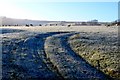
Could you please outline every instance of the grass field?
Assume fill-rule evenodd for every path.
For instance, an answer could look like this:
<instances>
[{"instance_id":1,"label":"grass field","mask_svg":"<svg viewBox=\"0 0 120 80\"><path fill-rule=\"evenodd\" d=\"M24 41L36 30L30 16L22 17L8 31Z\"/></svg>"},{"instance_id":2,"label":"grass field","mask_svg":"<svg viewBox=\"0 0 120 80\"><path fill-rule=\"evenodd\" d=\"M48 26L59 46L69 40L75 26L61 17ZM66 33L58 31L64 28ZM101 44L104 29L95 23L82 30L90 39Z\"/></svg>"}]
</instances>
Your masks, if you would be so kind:
<instances>
[{"instance_id":1,"label":"grass field","mask_svg":"<svg viewBox=\"0 0 120 80\"><path fill-rule=\"evenodd\" d=\"M120 59L118 48L118 27L116 26L109 27L101 26L73 26L69 27L65 26L44 26L26 27L24 26L16 27L12 26L14 27L0 27L1 33L0 35L2 44L2 73L3 79L10 79L14 80L19 79L45 79L47 80L48 78L52 80L55 79L61 80L66 79L76 80L77 79L108 79L120 79L120 68L119 64L120 62L119 57Z\"/></svg>"}]
</instances>

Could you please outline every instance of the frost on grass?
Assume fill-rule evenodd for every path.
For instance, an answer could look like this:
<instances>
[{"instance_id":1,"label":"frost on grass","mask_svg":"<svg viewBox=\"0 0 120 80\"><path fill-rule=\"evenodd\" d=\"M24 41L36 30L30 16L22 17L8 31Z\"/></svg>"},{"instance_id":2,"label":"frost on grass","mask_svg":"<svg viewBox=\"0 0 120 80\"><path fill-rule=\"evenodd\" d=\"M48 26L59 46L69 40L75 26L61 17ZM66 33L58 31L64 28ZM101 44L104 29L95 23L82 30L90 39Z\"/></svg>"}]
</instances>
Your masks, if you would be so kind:
<instances>
[{"instance_id":1,"label":"frost on grass","mask_svg":"<svg viewBox=\"0 0 120 80\"><path fill-rule=\"evenodd\" d=\"M88 33L82 32L84 33L81 33L74 35L69 38L70 41L69 42L73 50L79 55L85 59L91 64L102 71L106 74L109 75L114 78L120 78L120 68L119 63L120 65L120 59L119 61L120 55L119 57L120 52L118 51L118 47L117 43L118 43L117 41L118 37L116 33Z\"/></svg>"}]
</instances>

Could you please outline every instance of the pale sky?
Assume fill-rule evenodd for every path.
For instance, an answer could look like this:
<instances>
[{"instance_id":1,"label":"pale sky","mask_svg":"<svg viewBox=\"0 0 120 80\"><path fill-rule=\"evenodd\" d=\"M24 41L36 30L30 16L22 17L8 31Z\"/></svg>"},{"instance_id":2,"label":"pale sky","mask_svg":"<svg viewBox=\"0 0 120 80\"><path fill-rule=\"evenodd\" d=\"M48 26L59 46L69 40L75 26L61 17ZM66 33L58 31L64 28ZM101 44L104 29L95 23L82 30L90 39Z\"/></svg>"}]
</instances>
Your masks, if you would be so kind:
<instances>
[{"instance_id":1,"label":"pale sky","mask_svg":"<svg viewBox=\"0 0 120 80\"><path fill-rule=\"evenodd\" d=\"M55 0L52 0L51 2L48 0L49 2L45 1L47 0L40 1L42 0L0 0L0 16L4 16L12 18L27 19L42 20L46 20L69 21L86 21L94 19L98 19L100 21L113 21L117 19L118 19L118 0L111 0L111 2L105 1L107 2L96 2L93 0L90 1L92 2L84 2L76 0L72 1L72 0L68 2L67 0L62 1L62 0L59 1L59 0L55 2ZM87 0L89 1L91 0Z\"/></svg>"}]
</instances>

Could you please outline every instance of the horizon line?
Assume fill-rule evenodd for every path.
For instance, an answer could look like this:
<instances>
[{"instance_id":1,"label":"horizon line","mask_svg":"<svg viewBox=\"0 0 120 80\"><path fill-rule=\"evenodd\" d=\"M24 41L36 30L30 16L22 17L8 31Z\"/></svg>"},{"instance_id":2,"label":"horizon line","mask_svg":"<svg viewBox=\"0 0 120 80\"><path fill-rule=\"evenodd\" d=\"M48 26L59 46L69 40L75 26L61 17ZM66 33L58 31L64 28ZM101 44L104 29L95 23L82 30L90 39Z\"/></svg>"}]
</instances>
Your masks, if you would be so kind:
<instances>
[{"instance_id":1,"label":"horizon line","mask_svg":"<svg viewBox=\"0 0 120 80\"><path fill-rule=\"evenodd\" d=\"M25 18L17 18L4 16L0 16L0 17L4 18L8 18L15 19L27 20L40 21L54 21L52 22L56 21L60 21L73 22L86 22L94 20L98 20L98 22L112 22L116 20L111 21L100 21L97 19L85 20L43 20L37 19ZM117 20L119 19L115 19Z\"/></svg>"}]
</instances>

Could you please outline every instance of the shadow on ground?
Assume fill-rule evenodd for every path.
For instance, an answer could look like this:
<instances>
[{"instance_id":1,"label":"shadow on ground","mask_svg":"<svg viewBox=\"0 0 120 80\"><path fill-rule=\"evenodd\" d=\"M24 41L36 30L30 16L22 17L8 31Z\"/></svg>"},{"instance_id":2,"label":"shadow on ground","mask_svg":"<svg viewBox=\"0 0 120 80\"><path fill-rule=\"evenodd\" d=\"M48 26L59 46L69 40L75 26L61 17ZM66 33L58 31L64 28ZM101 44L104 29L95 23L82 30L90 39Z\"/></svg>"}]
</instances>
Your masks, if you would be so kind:
<instances>
[{"instance_id":1,"label":"shadow on ground","mask_svg":"<svg viewBox=\"0 0 120 80\"><path fill-rule=\"evenodd\" d=\"M24 32L25 30L12 29L7 29L3 28L1 29L0 30L0 34L13 33L20 32Z\"/></svg>"}]
</instances>

